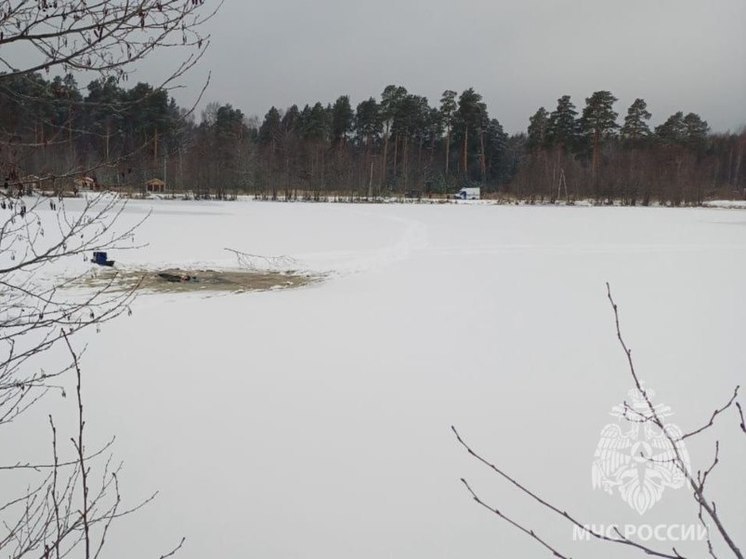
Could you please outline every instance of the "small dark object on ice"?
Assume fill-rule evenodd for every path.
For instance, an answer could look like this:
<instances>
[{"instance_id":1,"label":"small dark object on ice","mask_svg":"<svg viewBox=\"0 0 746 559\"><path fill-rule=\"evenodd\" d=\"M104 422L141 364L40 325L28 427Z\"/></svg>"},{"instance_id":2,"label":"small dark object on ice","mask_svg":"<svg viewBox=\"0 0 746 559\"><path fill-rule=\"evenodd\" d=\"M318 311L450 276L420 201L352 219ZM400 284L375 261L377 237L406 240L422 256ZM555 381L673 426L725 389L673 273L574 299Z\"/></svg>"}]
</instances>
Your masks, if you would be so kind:
<instances>
[{"instance_id":1,"label":"small dark object on ice","mask_svg":"<svg viewBox=\"0 0 746 559\"><path fill-rule=\"evenodd\" d=\"M196 282L197 280L196 276L194 276L187 274L177 274L165 272L161 272L157 275L167 281L175 283L184 282Z\"/></svg>"},{"instance_id":2,"label":"small dark object on ice","mask_svg":"<svg viewBox=\"0 0 746 559\"><path fill-rule=\"evenodd\" d=\"M110 267L114 265L114 260L107 260L107 252L97 251L93 253L93 257L91 260L91 262L101 266L108 266Z\"/></svg>"}]
</instances>

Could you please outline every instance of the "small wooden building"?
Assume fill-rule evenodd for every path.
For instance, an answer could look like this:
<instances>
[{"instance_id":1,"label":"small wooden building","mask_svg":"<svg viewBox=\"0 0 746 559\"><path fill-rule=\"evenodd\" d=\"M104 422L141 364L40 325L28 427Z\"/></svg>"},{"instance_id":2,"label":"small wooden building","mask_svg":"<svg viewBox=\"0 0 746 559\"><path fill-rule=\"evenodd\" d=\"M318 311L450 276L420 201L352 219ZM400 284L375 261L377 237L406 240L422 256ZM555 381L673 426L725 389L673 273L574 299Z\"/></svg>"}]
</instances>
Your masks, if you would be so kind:
<instances>
[{"instance_id":1,"label":"small wooden building","mask_svg":"<svg viewBox=\"0 0 746 559\"><path fill-rule=\"evenodd\" d=\"M146 182L145 189L147 193L164 193L166 189L166 183L160 179L154 178Z\"/></svg>"},{"instance_id":2,"label":"small wooden building","mask_svg":"<svg viewBox=\"0 0 746 559\"><path fill-rule=\"evenodd\" d=\"M95 178L85 176L74 179L74 187L78 190L99 190L99 186Z\"/></svg>"}]
</instances>

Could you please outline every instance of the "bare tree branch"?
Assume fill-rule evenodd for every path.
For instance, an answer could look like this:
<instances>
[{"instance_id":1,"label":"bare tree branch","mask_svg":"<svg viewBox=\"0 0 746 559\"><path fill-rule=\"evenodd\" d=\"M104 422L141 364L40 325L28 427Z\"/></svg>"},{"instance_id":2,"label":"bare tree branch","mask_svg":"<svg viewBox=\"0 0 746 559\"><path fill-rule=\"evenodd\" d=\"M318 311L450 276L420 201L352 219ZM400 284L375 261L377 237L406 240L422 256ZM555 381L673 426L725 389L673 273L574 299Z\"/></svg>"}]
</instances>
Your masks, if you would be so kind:
<instances>
[{"instance_id":1,"label":"bare tree branch","mask_svg":"<svg viewBox=\"0 0 746 559\"><path fill-rule=\"evenodd\" d=\"M661 431L668 441L675 456L675 465L685 477L694 494L695 500L707 514L713 522L718 532L735 556L739 559L743 559L743 554L735 543L730 533L725 527L718 513L714 502L708 500L705 494L705 487L698 484L696 479L692 475L681 455L678 445L680 441L675 439L666 427L644 388L635 370L631 355L631 351L627 346L622 336L620 326L618 308L612 296L610 286L607 282L607 297L612 307L615 321L617 338L624 352L628 362L630 374L637 389L644 399L652 421ZM717 412L712 415L717 416Z\"/></svg>"},{"instance_id":2,"label":"bare tree branch","mask_svg":"<svg viewBox=\"0 0 746 559\"><path fill-rule=\"evenodd\" d=\"M470 455L516 487L522 492L530 497L537 502L543 507L553 512L561 517L566 521L587 533L597 539L624 545L639 549L649 555L671 559L682 559L678 553L669 554L655 550L625 537L620 533L618 538L612 538L603 533L597 532L587 527L587 525L577 520L566 511L559 508L544 499L498 467L493 463L488 461L470 447L462 438L454 426L451 428L458 441Z\"/></svg>"},{"instance_id":3,"label":"bare tree branch","mask_svg":"<svg viewBox=\"0 0 746 559\"><path fill-rule=\"evenodd\" d=\"M563 559L569 559L569 557L561 553L536 534L534 530L525 527L519 523L513 520L496 508L492 507L484 502L472 489L467 481L462 478L461 481L476 502L482 506L507 522L511 525L528 535L552 553L556 557Z\"/></svg>"},{"instance_id":4,"label":"bare tree branch","mask_svg":"<svg viewBox=\"0 0 746 559\"><path fill-rule=\"evenodd\" d=\"M182 538L179 544L173 549L169 552L165 554L160 556L160 559L166 559L173 556L174 555L181 549L186 540L186 537L182 537Z\"/></svg>"},{"instance_id":5,"label":"bare tree branch","mask_svg":"<svg viewBox=\"0 0 746 559\"><path fill-rule=\"evenodd\" d=\"M714 421L717 416L731 407L735 402L739 392L740 386L736 386L733 394L729 401L721 408L715 410L710 418L709 422L705 425L695 430L683 435L680 440L683 440L700 433L714 425Z\"/></svg>"},{"instance_id":6,"label":"bare tree branch","mask_svg":"<svg viewBox=\"0 0 746 559\"><path fill-rule=\"evenodd\" d=\"M85 458L84 435L84 426L85 426L82 395L81 391L82 381L81 372L77 356L71 345L66 333L62 329L62 335L71 355L76 376L76 389L78 412L78 436L77 440L73 439L73 443L77 450L81 475L82 507L81 513L83 526L83 531L85 546L85 559L90 559L90 538L88 482L88 467Z\"/></svg>"},{"instance_id":7,"label":"bare tree branch","mask_svg":"<svg viewBox=\"0 0 746 559\"><path fill-rule=\"evenodd\" d=\"M736 406L740 417L740 425L739 425L743 433L746 434L746 422L744 419L744 413L742 408L739 402L736 402Z\"/></svg>"}]
</instances>

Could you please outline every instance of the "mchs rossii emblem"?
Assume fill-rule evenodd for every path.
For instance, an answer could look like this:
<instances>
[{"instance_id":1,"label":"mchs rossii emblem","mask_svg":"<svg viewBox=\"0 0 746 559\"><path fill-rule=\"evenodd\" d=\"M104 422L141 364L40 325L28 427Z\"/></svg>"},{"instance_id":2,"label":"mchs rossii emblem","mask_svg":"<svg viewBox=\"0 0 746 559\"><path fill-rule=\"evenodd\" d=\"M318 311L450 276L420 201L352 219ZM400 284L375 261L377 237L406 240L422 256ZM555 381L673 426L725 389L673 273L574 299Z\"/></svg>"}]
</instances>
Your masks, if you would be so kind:
<instances>
[{"instance_id":1,"label":"mchs rossii emblem","mask_svg":"<svg viewBox=\"0 0 746 559\"><path fill-rule=\"evenodd\" d=\"M592 482L594 490L600 488L612 495L616 493L641 515L651 509L661 498L666 488L679 489L686 484L685 471L689 472L690 460L679 427L665 420L673 414L669 406L653 403L654 391L644 387L643 392L636 388L631 389L624 404L614 406L609 414L616 418L616 422L607 424L602 430L594 456L592 471ZM659 419L664 429L655 424L654 417Z\"/></svg>"}]
</instances>

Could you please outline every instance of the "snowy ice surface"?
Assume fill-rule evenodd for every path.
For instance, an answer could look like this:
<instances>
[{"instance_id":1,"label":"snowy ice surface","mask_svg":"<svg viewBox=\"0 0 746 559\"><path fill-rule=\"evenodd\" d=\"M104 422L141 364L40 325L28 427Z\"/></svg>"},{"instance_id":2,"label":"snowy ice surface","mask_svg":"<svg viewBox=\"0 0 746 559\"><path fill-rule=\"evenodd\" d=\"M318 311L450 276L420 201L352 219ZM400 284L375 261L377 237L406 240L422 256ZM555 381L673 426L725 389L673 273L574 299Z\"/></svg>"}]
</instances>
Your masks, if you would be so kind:
<instances>
[{"instance_id":1,"label":"snowy ice surface","mask_svg":"<svg viewBox=\"0 0 746 559\"><path fill-rule=\"evenodd\" d=\"M130 201L121 226L153 211L134 239L146 247L111 254L119 266L237 266L236 258L225 247L252 254L292 257L305 270L330 274L326 281L296 290L242 294L163 294L139 296L127 315L78 337L77 346L89 345L82 361L90 447L116 434L115 456L126 463L119 482L130 505L159 489L155 503L114 525L106 558L159 557L187 536L178 558L317 558L322 559L547 557L546 550L470 500L458 478L466 477L482 497L574 557L634 556L624 548L572 541L572 529L465 454L449 430L453 424L472 445L524 483L589 524L693 524L697 517L687 490L667 490L662 501L642 518L617 496L591 489L591 467L600 432L632 384L617 343L604 283L610 281L638 370L684 431L699 427L746 379L746 296L746 212L720 209L529 207L481 205L370 205ZM741 545L746 548L746 441L732 411L717 419L722 463L710 482L721 514ZM47 411L74 413L71 401L52 394L2 441L3 455L48 448ZM709 466L715 437L708 435L688 445L694 468ZM673 542L681 552L702 549L693 544ZM78 271L90 265L77 258L70 266ZM671 542L650 543L670 551ZM10 490L0 478L2 495Z\"/></svg>"}]
</instances>

